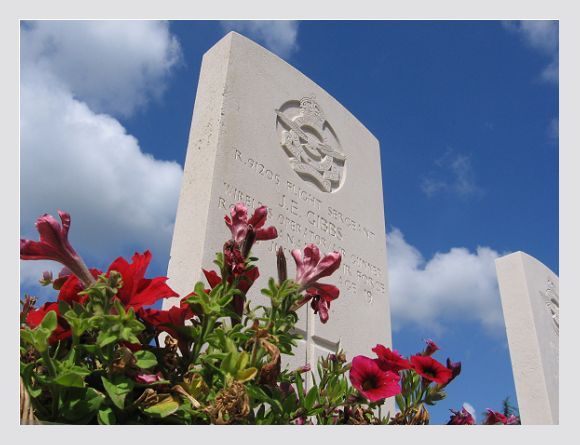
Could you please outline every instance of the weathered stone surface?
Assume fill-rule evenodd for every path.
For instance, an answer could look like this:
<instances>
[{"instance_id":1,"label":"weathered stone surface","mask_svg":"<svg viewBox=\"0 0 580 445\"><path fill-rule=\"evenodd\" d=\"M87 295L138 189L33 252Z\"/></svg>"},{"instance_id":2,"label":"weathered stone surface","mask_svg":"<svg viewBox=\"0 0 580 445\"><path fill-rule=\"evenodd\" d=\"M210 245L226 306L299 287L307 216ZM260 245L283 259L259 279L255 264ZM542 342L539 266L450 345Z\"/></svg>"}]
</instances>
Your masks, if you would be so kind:
<instances>
[{"instance_id":1,"label":"weathered stone surface","mask_svg":"<svg viewBox=\"0 0 580 445\"><path fill-rule=\"evenodd\" d=\"M276 276L275 249L281 245L286 253L291 278L296 270L289 251L315 242L323 254L335 250L343 254L342 268L332 276L321 281L339 286L342 295L331 304L329 322L323 325L308 306L300 310L300 329L305 337L289 366L296 366L313 361L316 356L334 350L339 341L349 359L358 354L372 355L371 348L379 343L391 346L385 235L379 144L375 137L351 114L324 90L287 63L250 40L235 33L229 33L204 55L193 116L168 272L169 284L182 295L192 291L195 282L202 279L201 267L211 268L215 252L220 250L230 233L222 220L233 204L243 201L251 211L264 203L269 209L268 225L276 225L279 239L257 243L252 253L260 259L260 278L248 294L254 305L266 303L259 290L264 287L269 276ZM176 303L170 300L165 307Z\"/></svg>"},{"instance_id":2,"label":"weathered stone surface","mask_svg":"<svg viewBox=\"0 0 580 445\"><path fill-rule=\"evenodd\" d=\"M496 267L515 383L522 424L557 424L559 420L559 279L551 270L534 258L521 251L496 259Z\"/></svg>"}]
</instances>

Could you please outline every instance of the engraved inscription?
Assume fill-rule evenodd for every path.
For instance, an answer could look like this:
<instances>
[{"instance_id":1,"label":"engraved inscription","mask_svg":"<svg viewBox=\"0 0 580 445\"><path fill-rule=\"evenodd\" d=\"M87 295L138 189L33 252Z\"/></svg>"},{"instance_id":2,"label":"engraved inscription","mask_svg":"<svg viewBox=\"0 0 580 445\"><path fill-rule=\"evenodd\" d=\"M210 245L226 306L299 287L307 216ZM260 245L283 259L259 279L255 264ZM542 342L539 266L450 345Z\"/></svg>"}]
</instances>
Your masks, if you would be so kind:
<instances>
[{"instance_id":1,"label":"engraved inscription","mask_svg":"<svg viewBox=\"0 0 580 445\"><path fill-rule=\"evenodd\" d=\"M280 108L275 110L277 117L276 123L281 137L280 143L290 158L291 167L301 178L316 185L321 190L328 193L336 191L344 183L346 158L340 149L340 143L334 131L328 122L321 108L313 97L304 97L300 101L294 100L284 103Z\"/></svg>"},{"instance_id":2,"label":"engraved inscription","mask_svg":"<svg viewBox=\"0 0 580 445\"><path fill-rule=\"evenodd\" d=\"M540 291L540 295L542 296L543 300L552 320L552 325L557 335L559 336L559 295L557 290L555 284L550 277L547 277L546 290L543 292Z\"/></svg>"},{"instance_id":3,"label":"engraved inscription","mask_svg":"<svg viewBox=\"0 0 580 445\"><path fill-rule=\"evenodd\" d=\"M278 229L278 238L269 243L268 250L274 253L279 246L287 252L295 248L302 248L309 243L315 243L323 252L340 251L343 259L337 278L338 284L344 293L344 298L356 298L372 306L379 296L387 293L383 269L366 258L356 249L346 251L344 243L352 234L361 241L372 241L376 236L376 231L360 223L359 219L350 215L338 206L328 206L303 184L286 178L266 162L247 155L242 147L234 147L230 153L234 161L260 181L263 186L274 188L278 193L278 201L263 202L258 191L250 192L232 183L223 181L217 204L218 208L228 211L236 202L242 202L251 210L263 205L268 205L268 216Z\"/></svg>"}]
</instances>

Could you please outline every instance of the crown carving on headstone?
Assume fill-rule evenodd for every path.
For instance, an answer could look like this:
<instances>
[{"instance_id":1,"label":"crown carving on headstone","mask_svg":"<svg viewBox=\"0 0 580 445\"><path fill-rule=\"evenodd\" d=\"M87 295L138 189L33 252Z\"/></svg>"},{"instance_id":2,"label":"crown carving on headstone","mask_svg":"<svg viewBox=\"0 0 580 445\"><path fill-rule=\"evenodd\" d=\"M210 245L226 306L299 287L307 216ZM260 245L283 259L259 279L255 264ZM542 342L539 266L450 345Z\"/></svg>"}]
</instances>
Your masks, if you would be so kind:
<instances>
[{"instance_id":1,"label":"crown carving on headstone","mask_svg":"<svg viewBox=\"0 0 580 445\"><path fill-rule=\"evenodd\" d=\"M344 181L346 156L340 151L340 143L333 129L315 98L306 96L299 100L290 100L283 104L280 108L275 110L277 117L277 125L281 138L280 144L288 155L291 167L302 179L313 184L323 191L329 193L338 190Z\"/></svg>"},{"instance_id":2,"label":"crown carving on headstone","mask_svg":"<svg viewBox=\"0 0 580 445\"><path fill-rule=\"evenodd\" d=\"M302 113L303 119L314 123L315 122L321 127L326 119L319 105L315 102L314 98L309 97L305 97L300 100L300 106Z\"/></svg>"}]
</instances>

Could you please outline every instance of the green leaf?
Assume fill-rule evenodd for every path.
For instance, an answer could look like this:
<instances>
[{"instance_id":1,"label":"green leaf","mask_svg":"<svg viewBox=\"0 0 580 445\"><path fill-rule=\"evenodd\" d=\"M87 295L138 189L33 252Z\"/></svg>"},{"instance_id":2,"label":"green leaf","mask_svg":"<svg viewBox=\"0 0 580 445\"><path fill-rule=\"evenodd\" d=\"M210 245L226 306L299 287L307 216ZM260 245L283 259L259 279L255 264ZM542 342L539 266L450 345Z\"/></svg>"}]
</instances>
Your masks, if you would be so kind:
<instances>
[{"instance_id":1,"label":"green leaf","mask_svg":"<svg viewBox=\"0 0 580 445\"><path fill-rule=\"evenodd\" d=\"M88 354L97 354L98 352L98 346L94 344L80 344L76 347L80 350Z\"/></svg>"},{"instance_id":2,"label":"green leaf","mask_svg":"<svg viewBox=\"0 0 580 445\"><path fill-rule=\"evenodd\" d=\"M64 370L52 381L60 386L71 387L83 388L85 385L84 378L92 372L90 370L77 366L73 366Z\"/></svg>"},{"instance_id":3,"label":"green leaf","mask_svg":"<svg viewBox=\"0 0 580 445\"><path fill-rule=\"evenodd\" d=\"M405 405L403 397L402 398L401 394L397 394L395 397L396 404L400 411L404 411L405 409Z\"/></svg>"},{"instance_id":4,"label":"green leaf","mask_svg":"<svg viewBox=\"0 0 580 445\"><path fill-rule=\"evenodd\" d=\"M144 350L141 350L134 353L136 360L136 366L142 369L148 369L153 367L158 364L156 356L152 352Z\"/></svg>"},{"instance_id":5,"label":"green leaf","mask_svg":"<svg viewBox=\"0 0 580 445\"><path fill-rule=\"evenodd\" d=\"M35 372L36 363L31 363L25 364L20 361L20 374L21 376L27 391L31 398L35 398L39 396L42 392L42 387L36 388L32 388L32 376Z\"/></svg>"},{"instance_id":6,"label":"green leaf","mask_svg":"<svg viewBox=\"0 0 580 445\"><path fill-rule=\"evenodd\" d=\"M107 393L114 405L120 409L124 409L125 402L126 396L130 393L134 386L134 382L130 380L123 376L117 376L111 381L106 378L107 377L102 376L101 378L105 389Z\"/></svg>"},{"instance_id":7,"label":"green leaf","mask_svg":"<svg viewBox=\"0 0 580 445\"><path fill-rule=\"evenodd\" d=\"M239 354L239 356L238 361L236 366L237 370L244 370L248 364L249 362L250 357L248 353L244 351Z\"/></svg>"},{"instance_id":8,"label":"green leaf","mask_svg":"<svg viewBox=\"0 0 580 445\"><path fill-rule=\"evenodd\" d=\"M56 311L52 310L45 315L40 325L40 327L47 330L51 333L56 329L57 325L57 316Z\"/></svg>"},{"instance_id":9,"label":"green leaf","mask_svg":"<svg viewBox=\"0 0 580 445\"><path fill-rule=\"evenodd\" d=\"M28 328L24 328L20 330L20 337L22 342L35 346L35 338L32 330Z\"/></svg>"},{"instance_id":10,"label":"green leaf","mask_svg":"<svg viewBox=\"0 0 580 445\"><path fill-rule=\"evenodd\" d=\"M304 401L304 407L308 410L312 409L317 399L319 389L315 386L313 386L309 391Z\"/></svg>"},{"instance_id":11,"label":"green leaf","mask_svg":"<svg viewBox=\"0 0 580 445\"><path fill-rule=\"evenodd\" d=\"M69 304L66 301L62 300L58 302L58 306L59 312L61 314L67 315L65 314L71 309Z\"/></svg>"},{"instance_id":12,"label":"green leaf","mask_svg":"<svg viewBox=\"0 0 580 445\"><path fill-rule=\"evenodd\" d=\"M59 416L64 419L69 423L78 423L85 424L93 421L95 415L106 397L100 392L90 387L85 389L73 388L68 389L66 393L66 397L62 400L62 404L59 408Z\"/></svg>"},{"instance_id":13,"label":"green leaf","mask_svg":"<svg viewBox=\"0 0 580 445\"><path fill-rule=\"evenodd\" d=\"M225 349L227 352L236 353L238 352L237 346L236 345L232 339L228 337L225 337Z\"/></svg>"},{"instance_id":14,"label":"green leaf","mask_svg":"<svg viewBox=\"0 0 580 445\"><path fill-rule=\"evenodd\" d=\"M298 397L301 403L303 402L305 396L303 382L300 371L295 373L296 377L296 385L297 389Z\"/></svg>"},{"instance_id":15,"label":"green leaf","mask_svg":"<svg viewBox=\"0 0 580 445\"><path fill-rule=\"evenodd\" d=\"M222 361L221 366L220 366L222 370L232 375L236 375L236 365L238 356L238 352L234 353L230 352L230 353L226 354L225 358Z\"/></svg>"},{"instance_id":16,"label":"green leaf","mask_svg":"<svg viewBox=\"0 0 580 445\"><path fill-rule=\"evenodd\" d=\"M103 408L99 409L98 414L98 421L100 425L112 425L116 424L116 418L114 413L111 407L105 407L107 408Z\"/></svg>"},{"instance_id":17,"label":"green leaf","mask_svg":"<svg viewBox=\"0 0 580 445\"><path fill-rule=\"evenodd\" d=\"M236 380L240 382L244 382L248 381L252 379L256 376L257 372L257 368L253 367L239 371L235 376Z\"/></svg>"},{"instance_id":18,"label":"green leaf","mask_svg":"<svg viewBox=\"0 0 580 445\"><path fill-rule=\"evenodd\" d=\"M265 391L261 388L257 386L249 385L247 387L247 391L250 396L255 399L261 402L264 402L271 403L271 397L267 395Z\"/></svg>"},{"instance_id":19,"label":"green leaf","mask_svg":"<svg viewBox=\"0 0 580 445\"><path fill-rule=\"evenodd\" d=\"M101 331L97 339L97 342L98 346L102 348L107 345L117 340L117 335L115 335L107 331Z\"/></svg>"},{"instance_id":20,"label":"green leaf","mask_svg":"<svg viewBox=\"0 0 580 445\"><path fill-rule=\"evenodd\" d=\"M163 418L168 416L176 412L179 408L179 404L174 397L169 397L165 399L165 400L147 408L143 411L154 416Z\"/></svg>"}]
</instances>

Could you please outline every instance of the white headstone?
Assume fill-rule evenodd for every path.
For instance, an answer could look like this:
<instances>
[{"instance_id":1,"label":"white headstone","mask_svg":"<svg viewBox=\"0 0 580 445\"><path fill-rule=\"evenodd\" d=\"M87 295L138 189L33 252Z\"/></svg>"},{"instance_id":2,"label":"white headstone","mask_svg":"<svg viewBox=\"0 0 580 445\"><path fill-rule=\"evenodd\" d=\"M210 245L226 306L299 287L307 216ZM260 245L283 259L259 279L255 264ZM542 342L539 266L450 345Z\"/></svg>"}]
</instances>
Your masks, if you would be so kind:
<instances>
[{"instance_id":1,"label":"white headstone","mask_svg":"<svg viewBox=\"0 0 580 445\"><path fill-rule=\"evenodd\" d=\"M551 270L534 258L521 251L496 259L496 266L516 390L522 424L558 424L559 420L559 279Z\"/></svg>"},{"instance_id":2,"label":"white headstone","mask_svg":"<svg viewBox=\"0 0 580 445\"><path fill-rule=\"evenodd\" d=\"M349 360L357 354L372 355L371 348L378 344L391 345L390 313L388 295L386 246L379 143L376 138L350 113L325 91L292 66L247 38L232 32L223 38L204 55L195 103L168 270L169 284L182 295L191 292L196 281L203 280L201 268L212 268L215 251L221 251L230 234L223 217L236 202L244 202L251 213L260 205L268 206L268 225L276 225L279 235L275 240L257 242L251 253L259 258L260 277L247 295L254 305L267 303L260 293L270 276L277 277L275 252L278 245L283 247L287 257L289 277L294 277L295 269L290 250L315 242L323 254L336 250L343 254L342 267L331 277L320 280L340 287L340 297L331 303L329 321L323 325L308 305L300 309L299 329L304 338L289 366L299 366L307 362L315 365L316 357L334 351L339 341ZM165 308L175 304L176 300L167 302Z\"/></svg>"}]
</instances>

